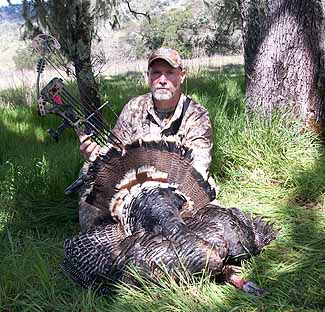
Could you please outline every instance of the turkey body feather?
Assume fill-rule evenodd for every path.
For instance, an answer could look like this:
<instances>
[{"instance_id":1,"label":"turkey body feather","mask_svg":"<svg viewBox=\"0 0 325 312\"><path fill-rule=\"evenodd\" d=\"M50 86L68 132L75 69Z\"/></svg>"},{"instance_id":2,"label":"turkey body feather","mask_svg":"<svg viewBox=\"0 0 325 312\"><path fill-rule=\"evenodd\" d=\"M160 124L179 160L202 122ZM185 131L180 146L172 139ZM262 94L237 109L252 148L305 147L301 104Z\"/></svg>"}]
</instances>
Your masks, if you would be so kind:
<instances>
[{"instance_id":1,"label":"turkey body feather","mask_svg":"<svg viewBox=\"0 0 325 312\"><path fill-rule=\"evenodd\" d=\"M104 241L98 238L116 237L116 232L117 228L113 225L106 225L98 228L88 233L84 233L70 240L65 240L65 255L62 267L67 276L83 287L97 289L103 294L108 292L112 283L120 281L135 285L138 283L129 269L135 269L140 272L141 276L156 282L161 275L166 273L175 277L181 272L194 273L203 272L206 268L214 274L221 274L224 259L226 255L226 250L225 246L220 247L208 245L208 243L189 231L182 231L175 233L169 240L161 235L147 232L143 230L137 231L132 235L124 238L121 235L121 241L116 245Z\"/></svg>"},{"instance_id":2,"label":"turkey body feather","mask_svg":"<svg viewBox=\"0 0 325 312\"><path fill-rule=\"evenodd\" d=\"M186 218L184 221L190 230L203 239L207 241L212 245L218 245L226 241L228 248L228 257L243 259L256 255L278 235L278 231L273 230L273 225L264 221L261 217L254 217L250 214L244 213L237 208L223 208L219 206L208 204L203 208L196 212L192 217Z\"/></svg>"}]
</instances>

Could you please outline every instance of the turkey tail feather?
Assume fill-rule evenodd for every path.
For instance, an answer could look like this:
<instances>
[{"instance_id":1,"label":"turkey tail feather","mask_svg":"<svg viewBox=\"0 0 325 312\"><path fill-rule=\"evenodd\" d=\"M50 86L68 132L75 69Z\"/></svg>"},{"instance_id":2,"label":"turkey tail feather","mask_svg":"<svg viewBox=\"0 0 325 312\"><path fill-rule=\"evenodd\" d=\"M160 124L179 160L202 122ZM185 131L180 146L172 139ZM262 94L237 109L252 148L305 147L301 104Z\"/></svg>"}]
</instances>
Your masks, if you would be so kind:
<instances>
[{"instance_id":1,"label":"turkey tail feather","mask_svg":"<svg viewBox=\"0 0 325 312\"><path fill-rule=\"evenodd\" d=\"M154 141L146 142L140 140L126 146L124 151L117 150L113 147L104 154L97 158L88 171L88 180L91 181L92 189L86 200L90 204L94 206L103 208L108 211L113 197L118 191L117 186L121 184L121 181L130 178L130 172L136 172L131 174L135 178L133 182L124 184L129 186L140 185L147 181L155 181L151 174L146 174L146 167L150 171L155 171L158 179L166 179L165 182L173 186L187 198L193 202L193 206L197 208L201 208L215 198L215 188L197 172L193 167L193 161L192 150L178 145L174 142L160 141Z\"/></svg>"}]
</instances>

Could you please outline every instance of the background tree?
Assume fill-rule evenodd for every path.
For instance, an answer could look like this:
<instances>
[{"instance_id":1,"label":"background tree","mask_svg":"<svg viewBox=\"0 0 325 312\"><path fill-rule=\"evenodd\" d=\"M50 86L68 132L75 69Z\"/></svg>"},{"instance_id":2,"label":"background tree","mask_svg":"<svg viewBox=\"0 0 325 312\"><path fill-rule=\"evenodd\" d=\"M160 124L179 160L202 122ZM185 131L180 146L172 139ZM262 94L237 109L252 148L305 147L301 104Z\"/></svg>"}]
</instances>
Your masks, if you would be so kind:
<instances>
[{"instance_id":1,"label":"background tree","mask_svg":"<svg viewBox=\"0 0 325 312\"><path fill-rule=\"evenodd\" d=\"M216 53L234 53L242 52L241 27L241 22L240 9L238 0L203 0L205 8L204 7L203 13L208 22L210 32L205 41L205 51L210 55Z\"/></svg>"},{"instance_id":2,"label":"background tree","mask_svg":"<svg viewBox=\"0 0 325 312\"><path fill-rule=\"evenodd\" d=\"M246 83L246 94L249 108L269 115L275 109L285 109L300 117L309 125L314 125L320 130L319 126L324 122L324 52L323 27L324 13L321 0L240 0L240 9L242 20L242 25L244 48Z\"/></svg>"}]
</instances>

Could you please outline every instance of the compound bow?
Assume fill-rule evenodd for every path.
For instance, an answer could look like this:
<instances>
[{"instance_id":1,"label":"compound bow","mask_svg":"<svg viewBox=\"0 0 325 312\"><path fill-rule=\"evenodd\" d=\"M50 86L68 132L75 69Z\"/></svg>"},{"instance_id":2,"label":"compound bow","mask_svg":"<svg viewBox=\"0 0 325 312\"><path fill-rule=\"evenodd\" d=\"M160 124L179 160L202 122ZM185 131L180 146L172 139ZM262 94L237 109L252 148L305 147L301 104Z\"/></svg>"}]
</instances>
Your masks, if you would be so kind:
<instances>
[{"instance_id":1,"label":"compound bow","mask_svg":"<svg viewBox=\"0 0 325 312\"><path fill-rule=\"evenodd\" d=\"M63 123L55 130L51 128L47 130L53 139L58 142L61 135L66 128L73 128L77 134L80 140L84 141L90 138L100 146L104 146L110 143L119 149L123 150L123 144L112 132L110 128L100 114L100 110L107 105L113 112L116 115L114 111L109 106L107 101L98 108L96 108L91 112L67 89L62 78L54 78L48 82L46 86L42 88L40 86L40 77L44 70L46 63L49 63L56 69L47 55L59 53L60 46L59 42L52 36L45 34L40 34L33 39L32 43L32 47L40 56L37 66L37 79L36 83L37 97L37 110L39 115L43 117L49 114L54 114L59 116L63 119ZM76 190L83 182L84 176L81 176L64 191L68 194Z\"/></svg>"},{"instance_id":2,"label":"compound bow","mask_svg":"<svg viewBox=\"0 0 325 312\"><path fill-rule=\"evenodd\" d=\"M37 79L36 83L37 97L37 110L39 115L43 117L48 114L54 114L59 116L63 119L63 123L56 130L52 129L48 129L49 134L57 143L60 136L66 128L73 128L76 132L78 136L84 140L90 137L98 144L102 146L109 142L122 149L122 142L112 133L110 128L100 114L100 110L110 103L106 102L91 112L67 89L62 78L53 78L46 86L41 89L40 84L40 77L44 70L46 62L51 62L47 55L57 52L60 48L59 42L52 36L44 34L40 34L33 39L32 44L33 50L41 55L37 65ZM54 68L56 67L52 64Z\"/></svg>"}]
</instances>

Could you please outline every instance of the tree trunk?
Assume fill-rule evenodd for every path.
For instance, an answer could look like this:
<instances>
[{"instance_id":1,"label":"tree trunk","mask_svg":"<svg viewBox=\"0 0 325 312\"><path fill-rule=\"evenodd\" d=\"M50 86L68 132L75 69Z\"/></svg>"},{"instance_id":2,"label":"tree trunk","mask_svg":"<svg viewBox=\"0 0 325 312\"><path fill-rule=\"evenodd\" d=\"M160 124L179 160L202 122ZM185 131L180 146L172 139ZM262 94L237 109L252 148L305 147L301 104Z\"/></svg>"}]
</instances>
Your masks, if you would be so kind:
<instances>
[{"instance_id":1,"label":"tree trunk","mask_svg":"<svg viewBox=\"0 0 325 312\"><path fill-rule=\"evenodd\" d=\"M323 10L321 0L240 0L244 47L246 89L247 103L249 108L267 115L277 109L284 109L300 117L307 123L313 123L318 129L325 119L324 104L324 97L325 83L323 39L322 35L323 21Z\"/></svg>"},{"instance_id":2,"label":"tree trunk","mask_svg":"<svg viewBox=\"0 0 325 312\"><path fill-rule=\"evenodd\" d=\"M87 0L77 8L77 13L76 17L78 25L77 30L77 38L75 38L76 45L75 52L72 58L74 63L81 103L88 110L87 115L100 106L100 100L98 86L95 79L91 62L91 49L92 45L93 23L93 17L90 16Z\"/></svg>"},{"instance_id":3,"label":"tree trunk","mask_svg":"<svg viewBox=\"0 0 325 312\"><path fill-rule=\"evenodd\" d=\"M91 55L92 41L94 34L94 17L90 12L91 1L87 0L73 0L69 1L63 0L50 1L51 19L49 25L51 32L60 42L63 51L68 60L73 62L75 69L75 73L80 96L80 100L85 110L86 115L88 115L100 106L100 98L98 90L98 86L95 79L91 61Z\"/></svg>"}]
</instances>

